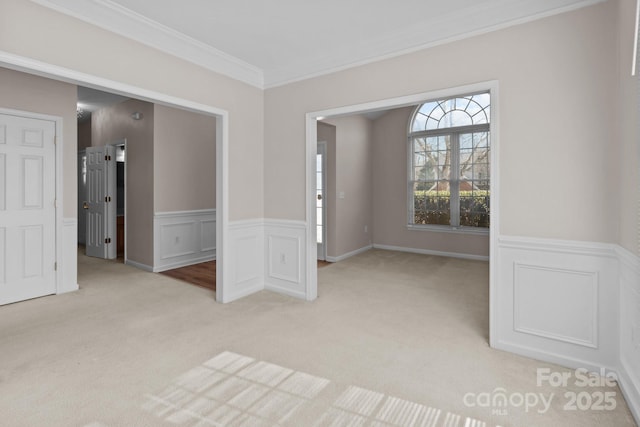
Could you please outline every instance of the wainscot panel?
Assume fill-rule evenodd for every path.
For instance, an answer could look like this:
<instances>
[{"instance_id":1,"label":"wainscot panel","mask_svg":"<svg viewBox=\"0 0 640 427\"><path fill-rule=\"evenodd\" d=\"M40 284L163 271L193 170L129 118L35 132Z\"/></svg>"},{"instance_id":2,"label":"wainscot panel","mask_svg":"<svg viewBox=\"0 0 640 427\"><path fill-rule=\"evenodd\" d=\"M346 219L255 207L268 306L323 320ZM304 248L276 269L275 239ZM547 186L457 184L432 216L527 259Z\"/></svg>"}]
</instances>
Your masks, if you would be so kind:
<instances>
[{"instance_id":1,"label":"wainscot panel","mask_svg":"<svg viewBox=\"0 0 640 427\"><path fill-rule=\"evenodd\" d=\"M534 358L576 368L581 367L596 371L602 368L616 370L618 363L618 298L619 292L617 260L614 245L595 243L551 240L501 236L499 240L498 258L498 279L495 285L495 305L498 336L493 339L495 347Z\"/></svg>"},{"instance_id":2,"label":"wainscot panel","mask_svg":"<svg viewBox=\"0 0 640 427\"><path fill-rule=\"evenodd\" d=\"M303 299L306 298L305 284L306 272L306 225L303 221L283 220L265 220L265 248L266 252L265 263L265 288L269 290Z\"/></svg>"},{"instance_id":3,"label":"wainscot panel","mask_svg":"<svg viewBox=\"0 0 640 427\"><path fill-rule=\"evenodd\" d=\"M202 210L171 212L162 212L154 214L154 262L153 271L158 272L217 259L216 258L216 210L212 209Z\"/></svg>"},{"instance_id":4,"label":"wainscot panel","mask_svg":"<svg viewBox=\"0 0 640 427\"><path fill-rule=\"evenodd\" d=\"M264 290L264 222L262 219L246 220L229 222L229 254L225 253L224 256L232 258L227 264L231 267L232 271L224 275L232 282L225 286L224 303L229 302L259 291Z\"/></svg>"}]
</instances>

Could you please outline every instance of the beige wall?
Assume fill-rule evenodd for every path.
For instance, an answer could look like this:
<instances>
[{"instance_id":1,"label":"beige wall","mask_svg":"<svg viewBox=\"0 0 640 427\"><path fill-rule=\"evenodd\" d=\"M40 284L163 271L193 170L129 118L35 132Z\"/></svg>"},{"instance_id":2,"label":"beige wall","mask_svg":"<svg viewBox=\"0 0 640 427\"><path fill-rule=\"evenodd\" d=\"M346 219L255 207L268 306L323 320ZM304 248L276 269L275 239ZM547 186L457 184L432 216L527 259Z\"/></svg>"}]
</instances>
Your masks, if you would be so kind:
<instances>
[{"instance_id":1,"label":"beige wall","mask_svg":"<svg viewBox=\"0 0 640 427\"><path fill-rule=\"evenodd\" d=\"M154 109L151 103L135 100L128 100L110 107L104 108L93 113L91 118L92 128L92 141L94 146L102 146L113 143L122 139L126 139L126 170L127 174L126 191L126 199L127 225L126 246L128 259L145 265L153 265L154 169L154 154L153 137ZM135 111L143 113L143 120L132 120L131 115Z\"/></svg>"},{"instance_id":2,"label":"beige wall","mask_svg":"<svg viewBox=\"0 0 640 427\"><path fill-rule=\"evenodd\" d=\"M223 76L118 35L24 0L3 0L0 4L0 50L96 76L227 110L229 114L229 215L232 220L264 217L263 186L263 129L264 107L262 90ZM75 171L76 153L74 142L73 149L66 152L65 160L74 166L69 172L65 171L65 194L70 195L64 202L66 216L76 218L76 175Z\"/></svg>"},{"instance_id":3,"label":"beige wall","mask_svg":"<svg viewBox=\"0 0 640 427\"><path fill-rule=\"evenodd\" d=\"M181 211L216 208L216 125L213 117L155 104L154 118L154 203L156 212Z\"/></svg>"},{"instance_id":4,"label":"beige wall","mask_svg":"<svg viewBox=\"0 0 640 427\"><path fill-rule=\"evenodd\" d=\"M77 122L76 116L77 90L76 86L6 69L0 67L0 107L62 117L63 121L63 176L64 184L63 195L64 199L63 216L76 218L77 210Z\"/></svg>"},{"instance_id":5,"label":"beige wall","mask_svg":"<svg viewBox=\"0 0 640 427\"><path fill-rule=\"evenodd\" d=\"M383 245L485 256L489 257L489 235L447 233L407 229L408 216L407 171L408 152L407 134L408 122L415 107L406 107L388 111L387 113L373 122L373 181L374 243Z\"/></svg>"},{"instance_id":6,"label":"beige wall","mask_svg":"<svg viewBox=\"0 0 640 427\"><path fill-rule=\"evenodd\" d=\"M500 230L502 234L592 241L613 242L617 240L617 224L610 216L618 201L611 188L618 183L612 179L612 158L611 145L615 143L615 112L612 107L617 103L616 2L607 2L502 30L332 74L267 90L265 94L265 216L271 218L304 219L305 113L496 79L499 83L500 199Z\"/></svg>"},{"instance_id":7,"label":"beige wall","mask_svg":"<svg viewBox=\"0 0 640 427\"><path fill-rule=\"evenodd\" d=\"M332 257L338 257L372 244L372 229L373 225L372 202L373 191L372 180L372 122L365 117L356 115L326 119L325 122L334 126L336 130L335 147L335 170L327 170L327 174L335 174L335 186L329 199L329 204L333 204L335 211L335 223L329 224L332 236L328 238L327 256ZM343 192L345 198L340 198Z\"/></svg>"},{"instance_id":8,"label":"beige wall","mask_svg":"<svg viewBox=\"0 0 640 427\"><path fill-rule=\"evenodd\" d=\"M612 171L616 174L619 184L620 216L618 221L613 221L619 223L619 244L635 254L640 255L640 123L640 88L639 77L631 77L631 70L633 46L634 17L635 9L632 1L620 1L619 6L618 22L619 34L619 84L618 88L620 99L619 107L616 111L619 125L616 139L619 143L618 156L613 161ZM637 71L640 75L640 63Z\"/></svg>"}]
</instances>

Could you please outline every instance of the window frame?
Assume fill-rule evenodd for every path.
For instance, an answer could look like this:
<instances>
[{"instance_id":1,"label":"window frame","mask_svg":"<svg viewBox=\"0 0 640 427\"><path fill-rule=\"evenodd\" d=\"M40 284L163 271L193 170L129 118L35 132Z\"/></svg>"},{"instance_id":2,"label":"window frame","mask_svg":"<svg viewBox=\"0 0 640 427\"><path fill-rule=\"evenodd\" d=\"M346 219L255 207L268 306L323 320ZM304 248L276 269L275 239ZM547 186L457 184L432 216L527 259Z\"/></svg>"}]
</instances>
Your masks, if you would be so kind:
<instances>
[{"instance_id":1,"label":"window frame","mask_svg":"<svg viewBox=\"0 0 640 427\"><path fill-rule=\"evenodd\" d=\"M491 213L488 227L478 227L446 224L415 224L415 206L413 186L417 182L414 178L414 139L423 137L433 137L451 135L451 159L450 170L457 171L460 166L460 158L459 135L477 132L486 132L488 136L488 149L492 151L491 127L493 106L493 95L491 90L441 97L425 101L417 105L410 117L407 130L407 229L419 231L434 231L450 233L489 235L491 227ZM489 94L489 104L490 110L487 123L418 131L412 131L416 117L423 105L432 102L446 101L452 99L468 97L482 94ZM459 185L454 188L450 188L450 222L460 223L460 204ZM489 167L492 169L491 154L488 159ZM492 188L491 173L488 178L490 188Z\"/></svg>"}]
</instances>

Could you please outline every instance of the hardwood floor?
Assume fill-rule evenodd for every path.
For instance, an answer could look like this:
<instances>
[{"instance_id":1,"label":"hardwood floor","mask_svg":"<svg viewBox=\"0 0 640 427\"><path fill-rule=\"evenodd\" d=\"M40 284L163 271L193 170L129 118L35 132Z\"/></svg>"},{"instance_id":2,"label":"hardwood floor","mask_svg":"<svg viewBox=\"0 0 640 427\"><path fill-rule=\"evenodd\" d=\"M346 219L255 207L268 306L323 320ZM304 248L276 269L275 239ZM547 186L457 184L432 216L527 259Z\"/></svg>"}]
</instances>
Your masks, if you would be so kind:
<instances>
[{"instance_id":1,"label":"hardwood floor","mask_svg":"<svg viewBox=\"0 0 640 427\"><path fill-rule=\"evenodd\" d=\"M216 291L216 261L211 261L209 262L202 263L162 272L161 273L176 279L198 286ZM318 269L332 264L331 262L323 261L318 260Z\"/></svg>"},{"instance_id":2,"label":"hardwood floor","mask_svg":"<svg viewBox=\"0 0 640 427\"><path fill-rule=\"evenodd\" d=\"M216 260L202 263L176 269L164 271L160 273L179 280L215 291L216 289Z\"/></svg>"}]
</instances>

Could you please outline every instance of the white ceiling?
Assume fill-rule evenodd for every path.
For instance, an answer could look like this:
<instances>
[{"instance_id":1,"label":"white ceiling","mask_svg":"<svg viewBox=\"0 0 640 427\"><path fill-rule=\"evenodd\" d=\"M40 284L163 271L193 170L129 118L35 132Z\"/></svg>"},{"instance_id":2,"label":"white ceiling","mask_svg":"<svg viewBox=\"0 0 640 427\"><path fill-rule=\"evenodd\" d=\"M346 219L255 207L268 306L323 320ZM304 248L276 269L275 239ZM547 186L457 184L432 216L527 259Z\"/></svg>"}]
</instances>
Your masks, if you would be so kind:
<instances>
[{"instance_id":1,"label":"white ceiling","mask_svg":"<svg viewBox=\"0 0 640 427\"><path fill-rule=\"evenodd\" d=\"M400 54L593 4L603 0L327 0L321 2L302 0L156 0L32 0L37 3L74 16L198 64L259 87L271 87Z\"/></svg>"}]
</instances>

